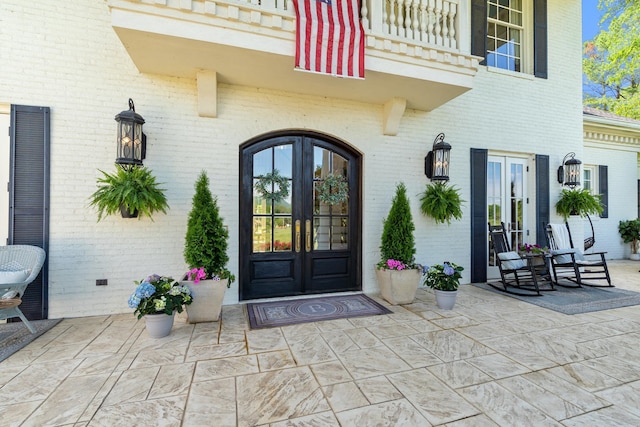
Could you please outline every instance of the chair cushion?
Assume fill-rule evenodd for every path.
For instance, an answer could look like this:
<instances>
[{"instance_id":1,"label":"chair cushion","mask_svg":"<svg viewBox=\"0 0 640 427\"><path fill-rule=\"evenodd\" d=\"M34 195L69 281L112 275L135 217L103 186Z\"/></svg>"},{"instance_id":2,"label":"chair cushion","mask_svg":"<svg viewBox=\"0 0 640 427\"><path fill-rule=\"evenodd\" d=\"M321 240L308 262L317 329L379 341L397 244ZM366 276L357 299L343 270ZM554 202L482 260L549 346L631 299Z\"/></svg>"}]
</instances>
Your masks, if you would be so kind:
<instances>
[{"instance_id":1,"label":"chair cushion","mask_svg":"<svg viewBox=\"0 0 640 427\"><path fill-rule=\"evenodd\" d=\"M508 252L498 253L498 257L500 260L503 268L511 270L516 270L527 266L527 262L524 258L523 260L518 253L514 251Z\"/></svg>"},{"instance_id":2,"label":"chair cushion","mask_svg":"<svg viewBox=\"0 0 640 427\"><path fill-rule=\"evenodd\" d=\"M5 271L0 271L0 284L9 284L20 283L25 281L29 275L29 270L23 269L25 270Z\"/></svg>"},{"instance_id":3,"label":"chair cushion","mask_svg":"<svg viewBox=\"0 0 640 427\"><path fill-rule=\"evenodd\" d=\"M567 249L553 250L552 249L551 253L556 264L572 264L573 260L570 254L573 254L577 264L577 262L584 259L583 254L578 250L574 248Z\"/></svg>"}]
</instances>

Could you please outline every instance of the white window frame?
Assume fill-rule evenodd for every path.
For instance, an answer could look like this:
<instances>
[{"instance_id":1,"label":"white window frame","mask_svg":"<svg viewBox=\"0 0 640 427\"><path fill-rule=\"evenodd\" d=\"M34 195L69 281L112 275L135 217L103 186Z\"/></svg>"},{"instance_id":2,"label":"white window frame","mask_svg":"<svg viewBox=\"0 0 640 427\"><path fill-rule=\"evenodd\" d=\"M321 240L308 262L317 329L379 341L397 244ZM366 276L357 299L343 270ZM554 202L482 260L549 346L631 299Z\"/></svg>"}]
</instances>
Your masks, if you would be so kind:
<instances>
[{"instance_id":1,"label":"white window frame","mask_svg":"<svg viewBox=\"0 0 640 427\"><path fill-rule=\"evenodd\" d=\"M598 176L598 169L596 165L583 165L582 180L582 187L588 189L594 195L599 195ZM590 179L587 181L587 175L590 175ZM586 185L588 181L589 185Z\"/></svg>"},{"instance_id":2,"label":"white window frame","mask_svg":"<svg viewBox=\"0 0 640 427\"><path fill-rule=\"evenodd\" d=\"M488 2L487 9L487 66L489 70L494 70L519 75L523 74L528 75L533 75L533 57L534 53L533 46L533 4L532 0L521 0L522 8L522 25L518 27L502 21L490 18L489 15L491 6ZM489 40L489 34L488 27L495 23L520 28L521 32L521 50L520 55L521 67L520 71L511 70L493 65L489 63L490 52L488 48ZM500 0L489 0L494 3L498 3Z\"/></svg>"}]
</instances>

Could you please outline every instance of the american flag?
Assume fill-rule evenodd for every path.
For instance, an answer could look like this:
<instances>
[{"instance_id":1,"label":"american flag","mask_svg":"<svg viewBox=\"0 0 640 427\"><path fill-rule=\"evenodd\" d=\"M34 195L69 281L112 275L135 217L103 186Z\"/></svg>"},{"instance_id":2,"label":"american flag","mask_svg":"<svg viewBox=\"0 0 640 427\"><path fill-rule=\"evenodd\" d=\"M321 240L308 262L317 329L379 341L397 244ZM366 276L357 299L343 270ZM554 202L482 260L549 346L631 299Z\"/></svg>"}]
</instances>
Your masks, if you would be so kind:
<instances>
[{"instance_id":1,"label":"american flag","mask_svg":"<svg viewBox=\"0 0 640 427\"><path fill-rule=\"evenodd\" d=\"M297 69L346 77L364 78L364 32L360 21L359 0L294 0L296 15L296 54L295 65Z\"/></svg>"}]
</instances>

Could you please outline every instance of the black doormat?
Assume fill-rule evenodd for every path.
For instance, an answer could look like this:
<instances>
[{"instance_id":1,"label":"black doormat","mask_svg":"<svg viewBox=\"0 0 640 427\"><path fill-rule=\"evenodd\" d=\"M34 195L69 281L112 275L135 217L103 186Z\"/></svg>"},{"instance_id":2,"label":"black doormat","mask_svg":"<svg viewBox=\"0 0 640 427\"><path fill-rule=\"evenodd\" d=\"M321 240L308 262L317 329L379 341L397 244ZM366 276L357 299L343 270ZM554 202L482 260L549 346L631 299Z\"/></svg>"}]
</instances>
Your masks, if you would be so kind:
<instances>
[{"instance_id":1,"label":"black doormat","mask_svg":"<svg viewBox=\"0 0 640 427\"><path fill-rule=\"evenodd\" d=\"M581 288L571 288L556 286L554 291L542 291L542 296L521 296L499 291L485 283L479 283L474 286L496 293L514 298L555 311L570 315L575 314L598 311L636 305L640 305L640 293L613 287L591 287L585 286Z\"/></svg>"},{"instance_id":2,"label":"black doormat","mask_svg":"<svg viewBox=\"0 0 640 427\"><path fill-rule=\"evenodd\" d=\"M251 329L256 329L319 321L362 316L371 316L391 313L390 310L363 294L349 295L278 301L259 303L248 303L247 307Z\"/></svg>"},{"instance_id":3,"label":"black doormat","mask_svg":"<svg viewBox=\"0 0 640 427\"><path fill-rule=\"evenodd\" d=\"M17 322L0 324L0 363L4 360L33 341L41 335L49 330L63 319L46 319L42 320L29 321L37 331L33 335L22 322Z\"/></svg>"}]
</instances>

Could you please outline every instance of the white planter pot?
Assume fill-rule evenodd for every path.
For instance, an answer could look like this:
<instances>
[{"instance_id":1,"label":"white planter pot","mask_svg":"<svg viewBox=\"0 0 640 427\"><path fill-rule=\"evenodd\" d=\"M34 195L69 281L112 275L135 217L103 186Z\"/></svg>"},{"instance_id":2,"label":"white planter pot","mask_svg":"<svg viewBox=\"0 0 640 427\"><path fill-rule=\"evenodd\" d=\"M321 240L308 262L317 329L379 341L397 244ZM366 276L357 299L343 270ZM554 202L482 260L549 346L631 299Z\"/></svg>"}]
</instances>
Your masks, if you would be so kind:
<instances>
[{"instance_id":1,"label":"white planter pot","mask_svg":"<svg viewBox=\"0 0 640 427\"><path fill-rule=\"evenodd\" d=\"M392 305L405 304L412 303L415 298L416 293L421 277L421 269L410 269L398 271L396 270L384 270L376 268L376 274L382 297Z\"/></svg>"},{"instance_id":2,"label":"white planter pot","mask_svg":"<svg viewBox=\"0 0 640 427\"><path fill-rule=\"evenodd\" d=\"M458 290L452 291L445 291L434 289L435 296L437 305L440 309L445 310L452 310L455 304L457 296Z\"/></svg>"},{"instance_id":3,"label":"white planter pot","mask_svg":"<svg viewBox=\"0 0 640 427\"><path fill-rule=\"evenodd\" d=\"M630 256L630 260L634 260L636 261L640 260L640 254L638 253L631 253Z\"/></svg>"},{"instance_id":4,"label":"white planter pot","mask_svg":"<svg viewBox=\"0 0 640 427\"><path fill-rule=\"evenodd\" d=\"M165 337L169 335L173 326L175 314L175 310L172 315L168 315L163 313L159 314L149 314L144 316L147 331L149 335L153 338L160 338Z\"/></svg>"},{"instance_id":5,"label":"white planter pot","mask_svg":"<svg viewBox=\"0 0 640 427\"><path fill-rule=\"evenodd\" d=\"M181 281L180 283L189 287L192 294L193 300L191 304L185 306L189 323L215 322L219 320L223 301L228 282L228 279L222 280L201 280L197 285L192 281Z\"/></svg>"}]
</instances>

